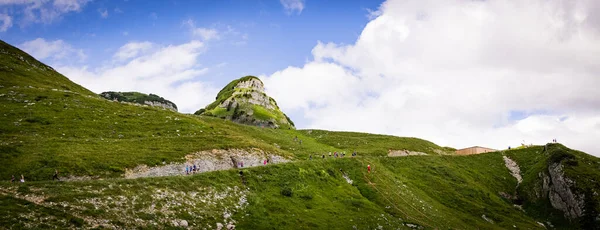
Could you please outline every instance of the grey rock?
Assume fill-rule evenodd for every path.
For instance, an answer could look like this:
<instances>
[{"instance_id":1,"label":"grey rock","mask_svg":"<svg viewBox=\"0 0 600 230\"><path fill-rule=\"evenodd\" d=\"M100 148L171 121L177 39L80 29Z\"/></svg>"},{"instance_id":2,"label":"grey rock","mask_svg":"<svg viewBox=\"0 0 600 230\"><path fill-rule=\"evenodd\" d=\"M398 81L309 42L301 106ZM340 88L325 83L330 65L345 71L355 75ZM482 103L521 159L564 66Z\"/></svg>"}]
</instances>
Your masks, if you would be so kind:
<instances>
[{"instance_id":1,"label":"grey rock","mask_svg":"<svg viewBox=\"0 0 600 230\"><path fill-rule=\"evenodd\" d=\"M538 175L541 179L541 185L540 191L535 191L536 198L548 198L552 206L553 207L563 212L565 217L571 220L581 217L583 215L584 201L584 195L575 193L571 189L575 182L564 175L563 165L559 163L554 163L548 167L548 174L544 173L539 173Z\"/></svg>"}]
</instances>

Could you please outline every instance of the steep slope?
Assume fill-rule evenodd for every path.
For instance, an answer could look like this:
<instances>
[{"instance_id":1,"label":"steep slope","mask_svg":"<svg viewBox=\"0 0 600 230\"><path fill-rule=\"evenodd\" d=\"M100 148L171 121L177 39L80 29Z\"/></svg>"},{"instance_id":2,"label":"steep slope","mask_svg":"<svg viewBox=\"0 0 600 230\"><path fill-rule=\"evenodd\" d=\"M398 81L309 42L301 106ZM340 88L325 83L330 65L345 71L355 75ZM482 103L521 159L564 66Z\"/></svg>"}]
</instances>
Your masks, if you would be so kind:
<instances>
[{"instance_id":1,"label":"steep slope","mask_svg":"<svg viewBox=\"0 0 600 230\"><path fill-rule=\"evenodd\" d=\"M231 82L222 89L218 94L215 101L203 109L197 111L196 114L199 115L213 116L231 120L237 123L257 126L261 127L280 128L295 128L293 123L279 108L274 99L264 93L264 86L261 80L253 76L246 76Z\"/></svg>"},{"instance_id":2,"label":"steep slope","mask_svg":"<svg viewBox=\"0 0 600 230\"><path fill-rule=\"evenodd\" d=\"M6 88L11 87L16 89L25 87L29 88L32 87L41 88L58 91L65 91L79 94L92 96L94 93L70 81L51 67L44 64L38 61L33 57L17 48L10 45L1 40L0 41L0 84L1 88Z\"/></svg>"},{"instance_id":3,"label":"steep slope","mask_svg":"<svg viewBox=\"0 0 600 230\"><path fill-rule=\"evenodd\" d=\"M522 203L526 211L537 218L543 219L557 226L568 227L576 226L586 229L598 229L600 225L600 159L581 152L569 149L560 144L547 144L546 146L519 150L507 151L507 155L515 160L521 166L523 177L523 182L518 189L518 203Z\"/></svg>"},{"instance_id":4,"label":"steep slope","mask_svg":"<svg viewBox=\"0 0 600 230\"><path fill-rule=\"evenodd\" d=\"M109 100L115 100L121 102L127 102L158 107L172 110L177 112L177 107L174 103L159 96L154 94L149 94L149 95L137 92L115 92L111 91L107 92L104 92L99 95Z\"/></svg>"}]
</instances>

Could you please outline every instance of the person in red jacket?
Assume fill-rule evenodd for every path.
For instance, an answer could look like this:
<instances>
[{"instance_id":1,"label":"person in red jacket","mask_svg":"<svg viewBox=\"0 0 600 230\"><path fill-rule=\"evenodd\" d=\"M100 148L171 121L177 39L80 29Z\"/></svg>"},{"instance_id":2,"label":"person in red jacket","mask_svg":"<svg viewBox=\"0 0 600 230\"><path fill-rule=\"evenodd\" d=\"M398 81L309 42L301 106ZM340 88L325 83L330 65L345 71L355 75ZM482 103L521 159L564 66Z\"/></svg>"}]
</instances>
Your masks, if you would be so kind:
<instances>
[{"instance_id":1,"label":"person in red jacket","mask_svg":"<svg viewBox=\"0 0 600 230\"><path fill-rule=\"evenodd\" d=\"M368 172L369 174L371 170L371 166L369 165L367 166Z\"/></svg>"}]
</instances>

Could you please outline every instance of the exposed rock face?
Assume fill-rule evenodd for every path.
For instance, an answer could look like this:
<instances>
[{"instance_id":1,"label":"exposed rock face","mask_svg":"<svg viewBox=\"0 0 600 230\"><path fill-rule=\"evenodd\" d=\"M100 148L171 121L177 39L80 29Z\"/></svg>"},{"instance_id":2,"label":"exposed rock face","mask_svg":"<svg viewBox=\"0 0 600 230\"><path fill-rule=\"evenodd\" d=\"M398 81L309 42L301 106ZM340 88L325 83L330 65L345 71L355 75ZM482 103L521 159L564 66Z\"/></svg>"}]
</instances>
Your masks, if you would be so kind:
<instances>
[{"instance_id":1,"label":"exposed rock face","mask_svg":"<svg viewBox=\"0 0 600 230\"><path fill-rule=\"evenodd\" d=\"M143 103L150 106L159 107L175 111L177 111L177 109L173 103L164 103L156 101L144 101Z\"/></svg>"},{"instance_id":2,"label":"exposed rock face","mask_svg":"<svg viewBox=\"0 0 600 230\"><path fill-rule=\"evenodd\" d=\"M265 94L264 90L264 86L261 80L252 76L247 76L233 81L223 88L216 97L216 101L212 103L205 108L198 111L194 114L213 116L231 120L237 123L272 128L287 127L294 128L294 124L284 113L280 111L274 99Z\"/></svg>"},{"instance_id":3,"label":"exposed rock face","mask_svg":"<svg viewBox=\"0 0 600 230\"><path fill-rule=\"evenodd\" d=\"M99 95L109 100L116 101L124 103L132 103L136 104L152 106L167 109L174 111L177 111L177 107L174 103L159 96L154 94L149 94L149 95L137 92L116 92L111 91L107 92L104 92Z\"/></svg>"},{"instance_id":4,"label":"exposed rock face","mask_svg":"<svg viewBox=\"0 0 600 230\"><path fill-rule=\"evenodd\" d=\"M391 157L411 156L414 155L427 155L426 153L414 151L404 150L389 150L388 152L388 156Z\"/></svg>"},{"instance_id":5,"label":"exposed rock face","mask_svg":"<svg viewBox=\"0 0 600 230\"><path fill-rule=\"evenodd\" d=\"M145 165L138 166L130 170L126 170L124 177L129 178L151 177L166 176L185 175L186 164L188 166L196 165L198 172L203 172L221 170L225 170L233 168L239 168L243 162L243 168L264 165L264 161L268 159L268 164L287 162L288 160L280 156L271 154L258 149L245 150L241 149L232 149L228 150L215 149L208 151L202 151L187 155L184 163L172 163L161 166L153 167L149 167Z\"/></svg>"},{"instance_id":6,"label":"exposed rock face","mask_svg":"<svg viewBox=\"0 0 600 230\"><path fill-rule=\"evenodd\" d=\"M520 184L522 182L522 178L520 173L520 169L517 163L511 159L506 156L503 156L504 162L505 162L505 166L508 168L511 173L511 175L517 179L518 184Z\"/></svg>"},{"instance_id":7,"label":"exposed rock face","mask_svg":"<svg viewBox=\"0 0 600 230\"><path fill-rule=\"evenodd\" d=\"M574 193L570 188L575 184L570 178L565 177L562 164L558 163L553 163L548 168L548 174L542 172L537 175L541 180L541 191L536 191L536 195L539 198L548 198L553 207L564 212L565 217L572 220L580 217L583 215L584 201L584 195Z\"/></svg>"}]
</instances>

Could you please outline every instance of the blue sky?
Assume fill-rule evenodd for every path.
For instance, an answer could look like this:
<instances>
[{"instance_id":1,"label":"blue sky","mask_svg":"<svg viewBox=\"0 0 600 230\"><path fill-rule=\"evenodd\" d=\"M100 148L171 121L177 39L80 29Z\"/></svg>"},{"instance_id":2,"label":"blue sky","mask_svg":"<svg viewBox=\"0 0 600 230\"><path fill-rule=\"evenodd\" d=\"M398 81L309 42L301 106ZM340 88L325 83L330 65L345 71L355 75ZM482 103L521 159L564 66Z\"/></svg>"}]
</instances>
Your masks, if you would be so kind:
<instances>
[{"instance_id":1,"label":"blue sky","mask_svg":"<svg viewBox=\"0 0 600 230\"><path fill-rule=\"evenodd\" d=\"M287 10L278 0L266 1L233 0L217 1L155 1L129 0L127 1L94 1L86 2L79 11L66 12L50 23L26 23L23 14L14 14L12 27L0 34L2 39L12 44L20 44L38 38L49 40L62 40L77 49L83 49L86 55L85 65L96 67L107 61L118 48L131 41L147 41L164 45L185 43L194 37L184 22L193 19L195 26L217 30L220 34L220 39L211 41L205 53L197 60L205 66L215 66L225 62L228 67L204 76L218 86L246 74L269 74L290 65L300 65L312 58L310 51L319 41L342 43L353 43L368 21L368 9L375 10L382 1L366 0L350 1L332 0L303 2L303 10ZM27 6L19 5L6 5L2 11L17 11ZM106 11L105 18L101 15Z\"/></svg>"},{"instance_id":2,"label":"blue sky","mask_svg":"<svg viewBox=\"0 0 600 230\"><path fill-rule=\"evenodd\" d=\"M21 48L59 71L72 80L98 93L109 90L155 93L175 102L181 112L193 112L213 101L217 92L229 81L247 75L258 75L265 84L267 92L300 128L358 131L424 138L440 145L459 148L477 145L500 149L523 144L544 144L555 138L570 147L600 155L600 145L595 144L600 137L600 74L600 19L597 13L600 1L554 1L540 0L518 1L505 0L487 1L392 0L380 1L287 0L159 1L44 0L34 2L22 0L0 0L0 39Z\"/></svg>"}]
</instances>

